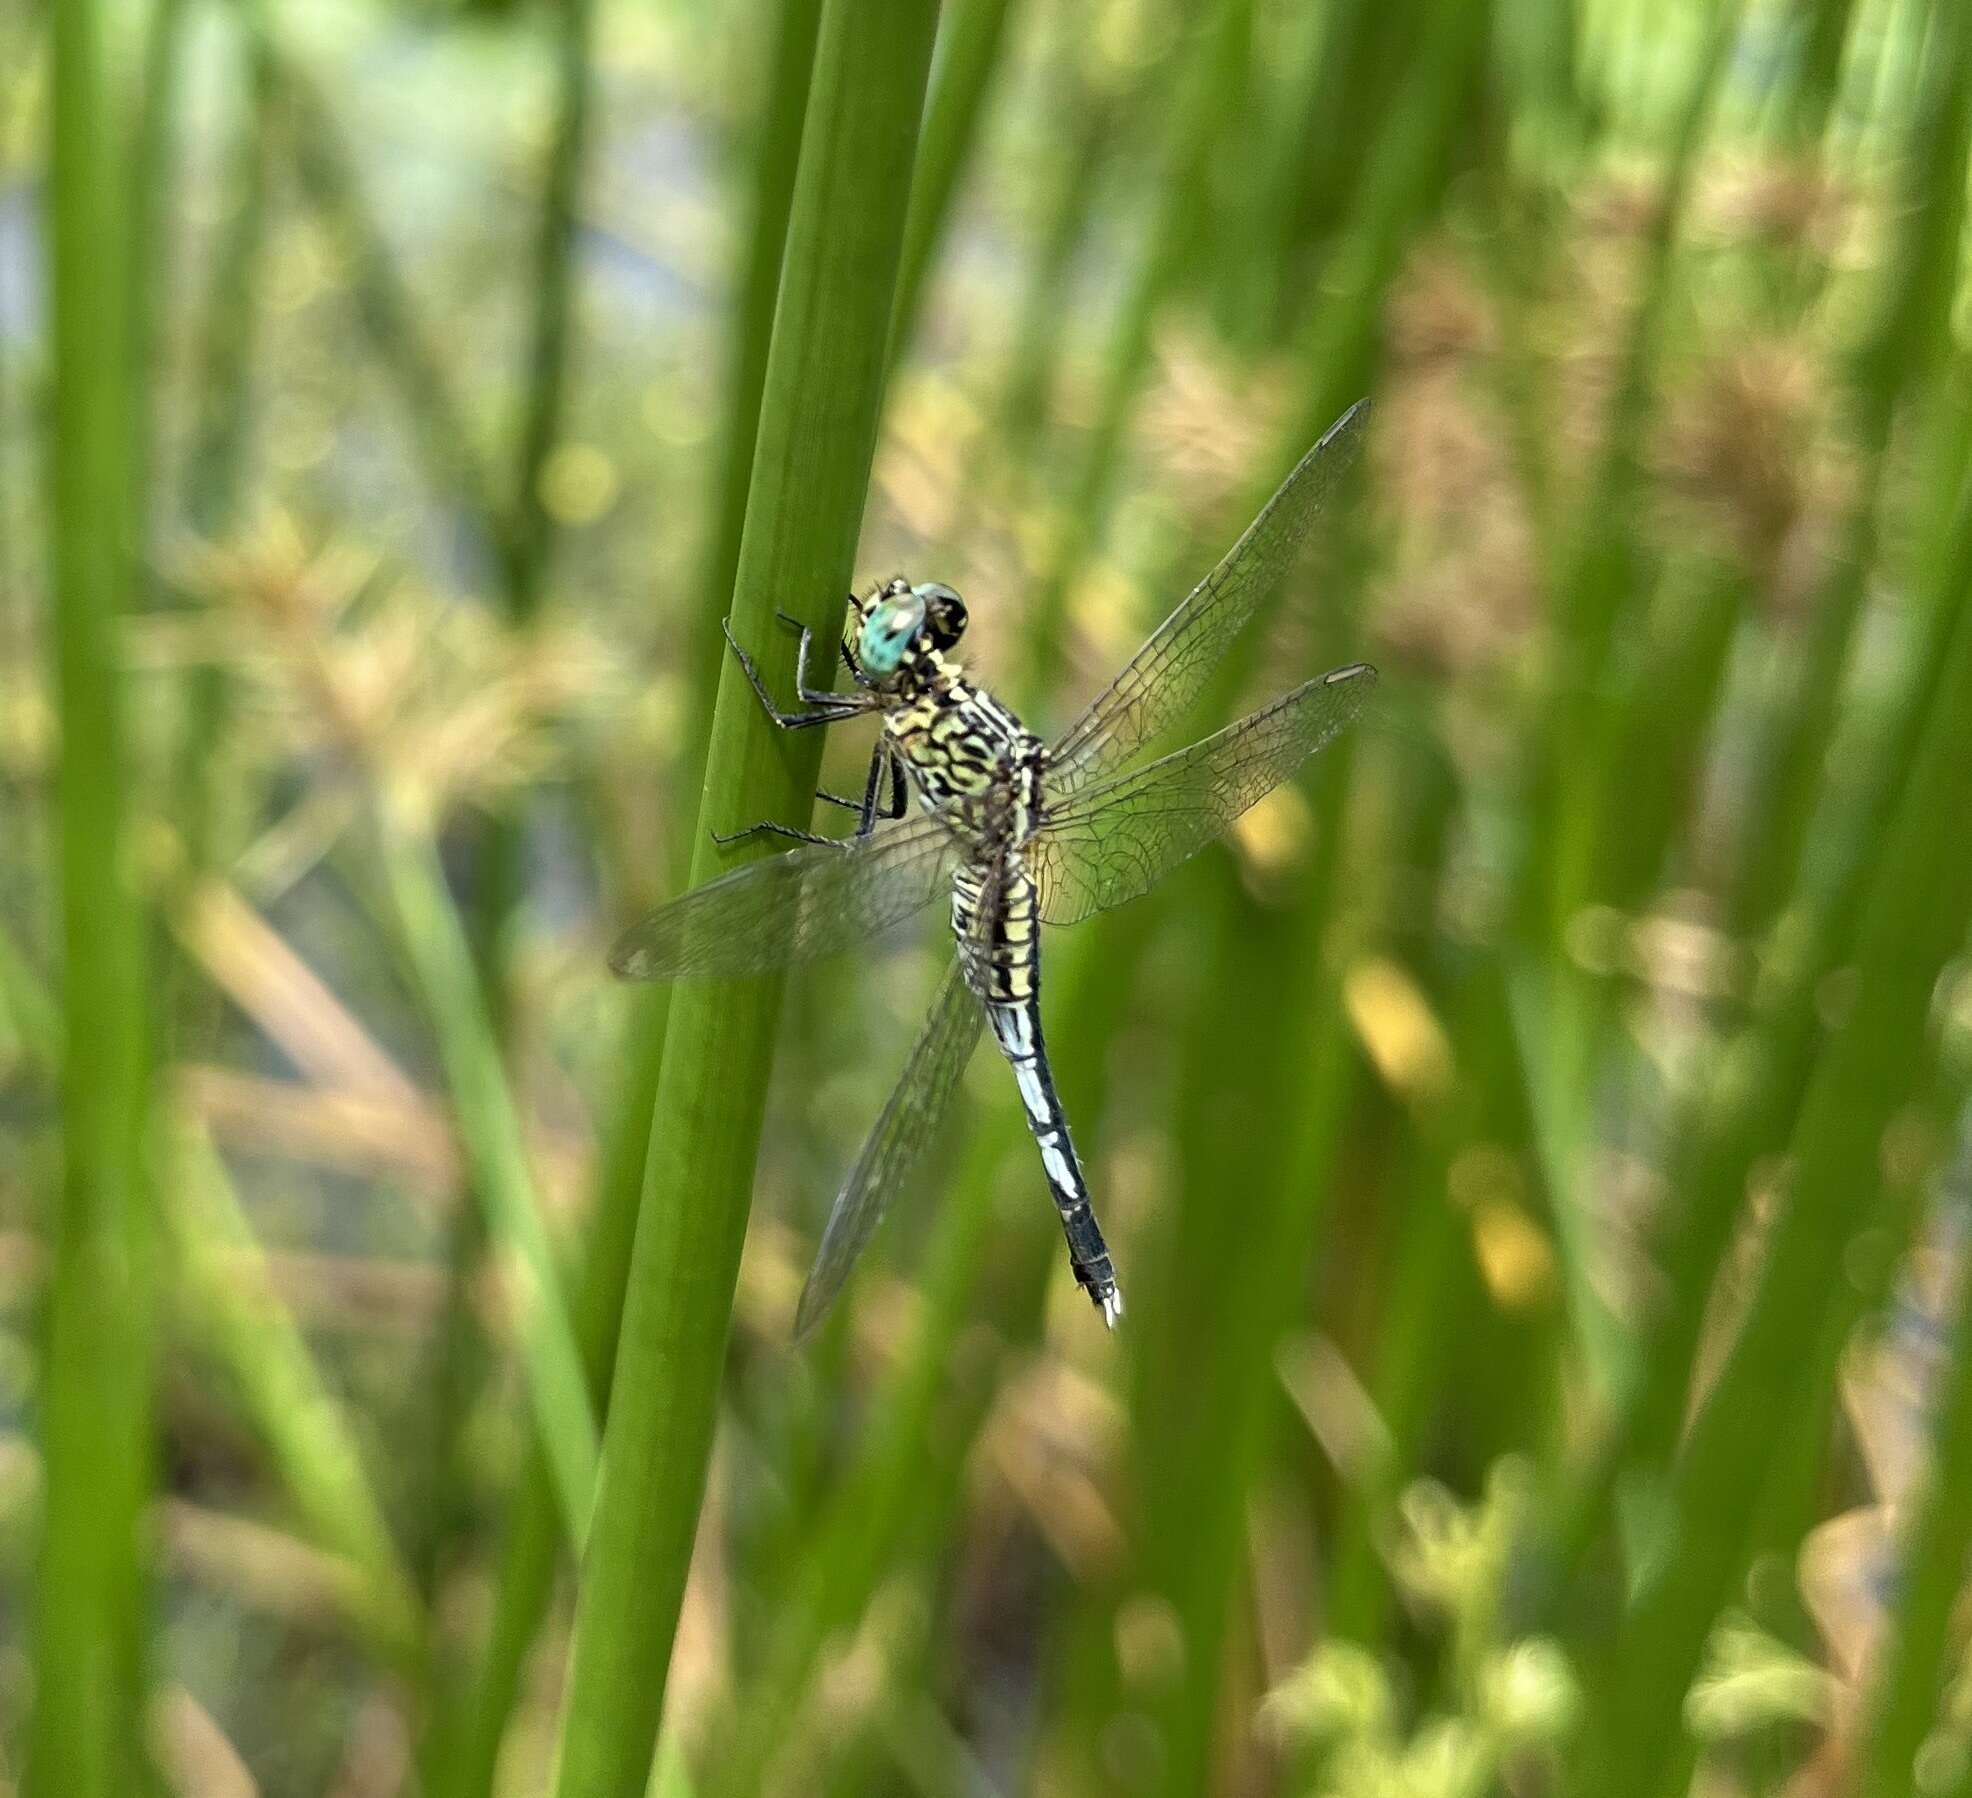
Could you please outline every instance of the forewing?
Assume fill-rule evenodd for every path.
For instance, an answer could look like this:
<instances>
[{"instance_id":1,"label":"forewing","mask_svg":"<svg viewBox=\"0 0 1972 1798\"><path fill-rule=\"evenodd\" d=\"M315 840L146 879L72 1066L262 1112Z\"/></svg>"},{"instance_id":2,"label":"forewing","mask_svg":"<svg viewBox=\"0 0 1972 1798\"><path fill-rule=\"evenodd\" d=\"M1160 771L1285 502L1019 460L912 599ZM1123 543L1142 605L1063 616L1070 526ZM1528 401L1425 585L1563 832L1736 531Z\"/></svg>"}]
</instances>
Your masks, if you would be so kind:
<instances>
[{"instance_id":1,"label":"forewing","mask_svg":"<svg viewBox=\"0 0 1972 1798\"><path fill-rule=\"evenodd\" d=\"M834 954L909 916L947 888L958 850L950 832L928 815L895 828L829 845L809 845L737 869L666 904L624 933L610 953L610 966L622 977L640 980L748 976Z\"/></svg>"},{"instance_id":2,"label":"forewing","mask_svg":"<svg viewBox=\"0 0 1972 1798\"><path fill-rule=\"evenodd\" d=\"M953 1094L979 1035L984 1013L955 961L947 972L903 1072L833 1206L797 1311L795 1334L798 1339L814 1328L836 1298L847 1276L898 1191L918 1169L926 1146L939 1134Z\"/></svg>"},{"instance_id":3,"label":"forewing","mask_svg":"<svg viewBox=\"0 0 1972 1798\"><path fill-rule=\"evenodd\" d=\"M1264 708L1204 740L1110 781L1085 789L1051 809L1028 852L1040 888L1041 916L1051 923L1070 924L1138 897L1215 837L1357 716L1375 683L1375 670L1357 663L1312 680Z\"/></svg>"},{"instance_id":4,"label":"forewing","mask_svg":"<svg viewBox=\"0 0 1972 1798\"><path fill-rule=\"evenodd\" d=\"M1368 403L1362 400L1340 418L1299 463L1233 548L1144 644L1115 680L1062 736L1050 751L1050 788L1063 796L1118 768L1135 749L1187 715L1229 645L1287 571L1313 523L1352 462L1362 440Z\"/></svg>"}]
</instances>

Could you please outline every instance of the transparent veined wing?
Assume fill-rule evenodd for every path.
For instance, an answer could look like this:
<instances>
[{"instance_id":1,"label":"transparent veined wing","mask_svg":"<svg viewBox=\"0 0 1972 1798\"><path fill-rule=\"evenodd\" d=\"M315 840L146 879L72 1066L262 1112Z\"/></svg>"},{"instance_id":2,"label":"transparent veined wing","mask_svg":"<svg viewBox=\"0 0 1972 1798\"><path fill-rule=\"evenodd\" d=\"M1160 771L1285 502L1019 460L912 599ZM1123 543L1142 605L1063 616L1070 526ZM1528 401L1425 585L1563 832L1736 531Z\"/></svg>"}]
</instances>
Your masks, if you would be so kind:
<instances>
[{"instance_id":1,"label":"transparent veined wing","mask_svg":"<svg viewBox=\"0 0 1972 1798\"><path fill-rule=\"evenodd\" d=\"M1355 663L1316 678L1214 735L1107 782L1088 787L1051 807L1027 853L1040 890L1042 917L1051 923L1073 923L1136 898L1219 834L1357 716L1376 681L1374 669Z\"/></svg>"},{"instance_id":2,"label":"transparent veined wing","mask_svg":"<svg viewBox=\"0 0 1972 1798\"><path fill-rule=\"evenodd\" d=\"M1059 738L1049 753L1049 783L1054 794L1065 795L1118 768L1137 747L1186 716L1232 641L1286 573L1314 521L1354 460L1364 433L1369 402L1359 400L1308 452L1231 550L1151 636L1111 684Z\"/></svg>"},{"instance_id":3,"label":"transparent veined wing","mask_svg":"<svg viewBox=\"0 0 1972 1798\"><path fill-rule=\"evenodd\" d=\"M618 975L632 980L751 976L836 953L907 917L948 889L959 848L947 828L927 815L869 836L802 847L737 869L671 901L630 928L611 950L610 965Z\"/></svg>"},{"instance_id":4,"label":"transparent veined wing","mask_svg":"<svg viewBox=\"0 0 1972 1798\"><path fill-rule=\"evenodd\" d=\"M894 1197L918 1169L926 1146L939 1135L959 1079L979 1039L984 1013L955 960L948 969L901 1076L832 1207L815 1260L799 1302L795 1327L797 1340L810 1332L827 1312Z\"/></svg>"}]
</instances>

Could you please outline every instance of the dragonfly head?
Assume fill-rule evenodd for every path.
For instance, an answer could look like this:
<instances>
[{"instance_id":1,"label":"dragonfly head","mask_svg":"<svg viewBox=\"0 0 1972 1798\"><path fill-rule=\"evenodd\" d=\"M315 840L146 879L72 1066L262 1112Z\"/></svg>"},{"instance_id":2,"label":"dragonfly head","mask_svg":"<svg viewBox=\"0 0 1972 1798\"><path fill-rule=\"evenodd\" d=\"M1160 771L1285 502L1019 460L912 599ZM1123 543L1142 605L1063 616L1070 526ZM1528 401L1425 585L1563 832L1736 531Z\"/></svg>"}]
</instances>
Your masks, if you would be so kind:
<instances>
[{"instance_id":1,"label":"dragonfly head","mask_svg":"<svg viewBox=\"0 0 1972 1798\"><path fill-rule=\"evenodd\" d=\"M919 639L929 648L945 650L958 640L968 619L960 595L942 584L930 583L914 586L900 577L890 581L859 607L861 618L853 647L858 666L871 678L881 680L896 674Z\"/></svg>"}]
</instances>

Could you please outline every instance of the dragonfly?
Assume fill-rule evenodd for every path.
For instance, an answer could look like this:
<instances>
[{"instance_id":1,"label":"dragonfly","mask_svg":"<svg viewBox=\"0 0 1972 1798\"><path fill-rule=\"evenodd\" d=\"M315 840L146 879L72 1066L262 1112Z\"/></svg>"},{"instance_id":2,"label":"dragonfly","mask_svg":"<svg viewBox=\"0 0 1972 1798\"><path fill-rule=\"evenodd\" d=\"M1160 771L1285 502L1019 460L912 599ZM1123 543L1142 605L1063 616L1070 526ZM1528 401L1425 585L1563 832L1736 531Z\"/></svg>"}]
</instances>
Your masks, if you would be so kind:
<instances>
[{"instance_id":1,"label":"dragonfly","mask_svg":"<svg viewBox=\"0 0 1972 1798\"><path fill-rule=\"evenodd\" d=\"M784 731L819 728L874 714L881 720L861 801L823 792L817 798L857 813L853 834L831 837L768 821L717 839L722 845L770 835L799 845L731 871L664 905L624 933L609 957L615 973L631 980L753 977L845 950L947 896L956 951L898 1081L833 1204L796 1313L797 1340L820 1322L895 1196L911 1183L985 1027L1011 1068L1079 1284L1113 1330L1124 1300L1054 1082L1042 1024L1041 924L1070 925L1140 896L1294 772L1356 717L1377 680L1374 668L1358 662L1316 676L1219 732L1147 762L1137 752L1186 718L1233 639L1275 589L1361 445L1368 404L1360 401L1324 433L1233 547L1064 733L1046 743L965 673L953 654L969 621L963 599L946 584L892 578L849 600L839 654L853 686L842 691L809 683L813 632L797 623L796 708L782 709L728 621L725 637L769 721Z\"/></svg>"}]
</instances>

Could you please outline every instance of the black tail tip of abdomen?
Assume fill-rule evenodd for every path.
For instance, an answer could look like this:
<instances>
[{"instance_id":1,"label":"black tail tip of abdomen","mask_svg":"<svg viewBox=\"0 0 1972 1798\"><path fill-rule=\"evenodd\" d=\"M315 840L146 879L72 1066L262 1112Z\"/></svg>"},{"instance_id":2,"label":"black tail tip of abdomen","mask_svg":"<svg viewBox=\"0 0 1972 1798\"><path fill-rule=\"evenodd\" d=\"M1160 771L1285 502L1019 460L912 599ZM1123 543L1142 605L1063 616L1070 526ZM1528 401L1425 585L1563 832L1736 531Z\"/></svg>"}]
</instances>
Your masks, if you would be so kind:
<instances>
[{"instance_id":1,"label":"black tail tip of abdomen","mask_svg":"<svg viewBox=\"0 0 1972 1798\"><path fill-rule=\"evenodd\" d=\"M1107 1329L1114 1331L1125 1312L1123 1296L1113 1276L1105 1274L1095 1274L1079 1267L1076 1272L1092 1303L1101 1315Z\"/></svg>"}]
</instances>

